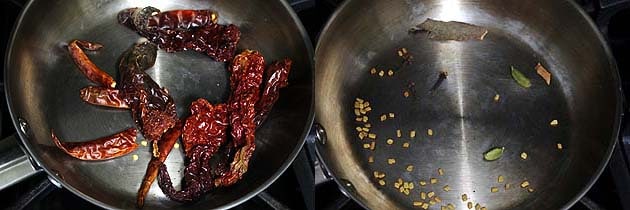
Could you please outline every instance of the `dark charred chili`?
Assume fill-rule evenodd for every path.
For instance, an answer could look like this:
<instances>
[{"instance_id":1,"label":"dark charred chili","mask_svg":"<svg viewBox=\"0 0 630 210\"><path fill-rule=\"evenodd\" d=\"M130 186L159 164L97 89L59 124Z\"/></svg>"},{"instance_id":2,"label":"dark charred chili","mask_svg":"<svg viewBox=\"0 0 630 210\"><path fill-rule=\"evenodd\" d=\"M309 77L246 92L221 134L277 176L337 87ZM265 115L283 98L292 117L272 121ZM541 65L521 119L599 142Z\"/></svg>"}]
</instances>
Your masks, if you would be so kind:
<instances>
[{"instance_id":1,"label":"dark charred chili","mask_svg":"<svg viewBox=\"0 0 630 210\"><path fill-rule=\"evenodd\" d=\"M82 100L88 103L95 105L116 108L126 109L130 108L128 104L125 101L120 92L120 90L116 89L102 87L88 86L89 87L82 88L80 92L80 96Z\"/></svg>"},{"instance_id":2,"label":"dark charred chili","mask_svg":"<svg viewBox=\"0 0 630 210\"><path fill-rule=\"evenodd\" d=\"M255 122L257 126L260 126L267 116L273 106L278 99L280 93L280 89L286 87L288 84L288 76L290 72L291 68L292 61L289 59L283 59L285 60L273 62L267 69L265 73L265 80L266 82L260 99L257 103L256 108L256 115Z\"/></svg>"},{"instance_id":3,"label":"dark charred chili","mask_svg":"<svg viewBox=\"0 0 630 210\"><path fill-rule=\"evenodd\" d=\"M237 44L240 39L240 30L234 25L221 25L216 23L217 19L217 14L208 10L179 10L163 12L153 7L147 7L143 8L132 8L121 11L118 15L118 22L136 31L168 52L174 52L188 50L192 50L206 54L217 61L222 62L228 61L234 54Z\"/></svg>"},{"instance_id":4,"label":"dark charred chili","mask_svg":"<svg viewBox=\"0 0 630 210\"><path fill-rule=\"evenodd\" d=\"M166 166L162 165L160 169L158 183L164 193L173 200L181 202L187 202L196 200L202 195L214 187L213 182L214 175L210 160L227 139L228 116L227 108L222 104L212 106L209 102L204 99L199 99L192 103L190 108L192 114L187 118L184 126L183 137L184 150L187 159L187 163L184 172L184 184L181 191L174 190Z\"/></svg>"},{"instance_id":5,"label":"dark charred chili","mask_svg":"<svg viewBox=\"0 0 630 210\"><path fill-rule=\"evenodd\" d=\"M229 67L230 77L230 83L232 90L228 100L228 109L231 128L232 145L236 150L228 171L223 175L214 180L216 186L228 186L233 184L242 178L243 174L247 172L249 161L255 149L256 111L255 107L260 97L260 86L265 66L265 61L261 54L256 51L246 50L235 57Z\"/></svg>"},{"instance_id":6,"label":"dark charred chili","mask_svg":"<svg viewBox=\"0 0 630 210\"><path fill-rule=\"evenodd\" d=\"M151 141L157 141L161 138L162 134L175 125L176 121L178 120L175 109L175 105L171 96L169 95L167 90L162 88L145 73L145 70L153 66L157 53L157 48L154 44L147 42L136 45L124 54L119 66L120 75L121 75L119 88L125 101L130 107L132 112L132 116L145 137Z\"/></svg>"},{"instance_id":7,"label":"dark charred chili","mask_svg":"<svg viewBox=\"0 0 630 210\"><path fill-rule=\"evenodd\" d=\"M99 68L88 58L83 49L87 50L94 51L101 49L103 45L86 41L78 40L74 40L69 43L67 47L74 62L78 67L81 72L90 80L100 85L112 88L116 88L116 83L110 75L103 71Z\"/></svg>"},{"instance_id":8,"label":"dark charred chili","mask_svg":"<svg viewBox=\"0 0 630 210\"><path fill-rule=\"evenodd\" d=\"M113 135L86 142L61 142L51 129L51 134L54 144L70 156L83 160L107 160L125 155L135 150L138 146L135 141L137 132L135 128L130 128L122 132Z\"/></svg>"},{"instance_id":9,"label":"dark charred chili","mask_svg":"<svg viewBox=\"0 0 630 210\"><path fill-rule=\"evenodd\" d=\"M175 126L168 131L163 135L161 140L157 143L159 150L160 155L156 157L154 155L151 159L148 165L146 173L144 177L140 188L138 192L137 199L137 206L141 208L143 207L145 198L152 184L158 175L158 171L159 167L163 164L173 147L179 137L182 133L183 126L181 122L177 122Z\"/></svg>"}]
</instances>

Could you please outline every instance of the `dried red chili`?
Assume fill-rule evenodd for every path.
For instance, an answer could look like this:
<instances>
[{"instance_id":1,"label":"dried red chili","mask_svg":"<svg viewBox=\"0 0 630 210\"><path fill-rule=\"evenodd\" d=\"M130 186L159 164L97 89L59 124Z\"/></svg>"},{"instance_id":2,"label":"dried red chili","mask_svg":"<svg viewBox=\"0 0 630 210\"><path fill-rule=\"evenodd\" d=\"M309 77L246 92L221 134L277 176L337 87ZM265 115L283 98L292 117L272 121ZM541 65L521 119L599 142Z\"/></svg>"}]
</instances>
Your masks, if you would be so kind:
<instances>
[{"instance_id":1,"label":"dried red chili","mask_svg":"<svg viewBox=\"0 0 630 210\"><path fill-rule=\"evenodd\" d=\"M135 142L137 132L135 128L130 128L122 132L109 136L85 142L61 142L51 129L51 134L54 144L70 156L83 160L107 160L125 155L135 150L138 146Z\"/></svg>"},{"instance_id":2,"label":"dried red chili","mask_svg":"<svg viewBox=\"0 0 630 210\"><path fill-rule=\"evenodd\" d=\"M164 193L173 200L181 202L189 202L197 199L205 192L213 188L213 174L210 160L227 138L226 133L228 123L227 108L222 104L212 106L209 102L204 99L199 99L191 104L191 115L186 120L183 133L183 141L187 162L184 173L184 187L179 191L175 190L172 184L167 170L164 164L160 169L158 183Z\"/></svg>"},{"instance_id":3,"label":"dried red chili","mask_svg":"<svg viewBox=\"0 0 630 210\"><path fill-rule=\"evenodd\" d=\"M155 8L151 7L146 7L141 9L137 8L126 9L120 12L118 16L119 23L127 26L158 45L162 49L168 52L174 52L188 50L192 50L206 54L217 61L222 62L228 61L233 55L237 44L240 39L240 31L236 25L221 25L216 23L217 17L216 13L208 10L182 10L162 12Z\"/></svg>"},{"instance_id":4,"label":"dried red chili","mask_svg":"<svg viewBox=\"0 0 630 210\"><path fill-rule=\"evenodd\" d=\"M161 139L162 134L175 125L176 121L178 120L174 102L166 89L160 88L158 84L153 81L149 75L144 71L154 65L157 54L157 46L149 42L145 42L140 44L136 44L133 48L125 53L119 67L121 77L119 90L120 89L125 103L131 106L132 116L145 137L151 141L156 141Z\"/></svg>"},{"instance_id":5,"label":"dried red chili","mask_svg":"<svg viewBox=\"0 0 630 210\"><path fill-rule=\"evenodd\" d=\"M266 83L262 92L262 95L256 106L256 115L255 122L258 127L265 119L267 115L279 97L279 93L280 89L286 87L288 84L288 76L290 72L291 68L292 61L289 59L283 59L285 60L275 62L268 67L265 73L265 79Z\"/></svg>"},{"instance_id":6,"label":"dried red chili","mask_svg":"<svg viewBox=\"0 0 630 210\"><path fill-rule=\"evenodd\" d=\"M81 89L80 94L81 99L86 102L95 105L110 107L115 108L128 109L129 105L125 101L120 92L120 90L116 89L107 88L101 87L90 86Z\"/></svg>"},{"instance_id":7,"label":"dried red chili","mask_svg":"<svg viewBox=\"0 0 630 210\"><path fill-rule=\"evenodd\" d=\"M249 160L255 149L256 111L255 107L260 97L260 86L265 65L264 59L260 53L256 51L246 50L235 57L229 68L232 92L228 100L228 107L231 129L232 143L233 147L237 149L230 166L229 170L223 175L215 180L215 186L228 186L233 184L241 178L247 172Z\"/></svg>"},{"instance_id":8,"label":"dried red chili","mask_svg":"<svg viewBox=\"0 0 630 210\"><path fill-rule=\"evenodd\" d=\"M78 40L74 40L69 43L67 47L73 60L78 67L81 72L90 80L100 85L107 86L105 87L115 88L116 84L114 80L110 75L103 71L99 68L90 60L82 49L93 51L101 49L103 45L96 43L86 41Z\"/></svg>"},{"instance_id":9,"label":"dried red chili","mask_svg":"<svg viewBox=\"0 0 630 210\"><path fill-rule=\"evenodd\" d=\"M150 161L148 165L147 170L144 177L140 188L137 195L137 205L139 208L143 208L145 198L152 184L156 178L158 174L159 167L163 164L173 147L179 137L182 133L183 126L181 122L177 122L175 126L168 131L163 135L161 140L157 143L158 147L159 154L157 157L153 156Z\"/></svg>"}]
</instances>

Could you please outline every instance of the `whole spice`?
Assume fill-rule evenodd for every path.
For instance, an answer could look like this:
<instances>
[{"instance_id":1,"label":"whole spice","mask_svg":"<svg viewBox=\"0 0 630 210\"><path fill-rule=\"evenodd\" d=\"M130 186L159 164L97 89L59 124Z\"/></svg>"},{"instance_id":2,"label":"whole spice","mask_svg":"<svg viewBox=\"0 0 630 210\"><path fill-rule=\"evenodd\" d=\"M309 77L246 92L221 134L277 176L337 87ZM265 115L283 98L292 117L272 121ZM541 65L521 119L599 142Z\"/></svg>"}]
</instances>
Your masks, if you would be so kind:
<instances>
[{"instance_id":1,"label":"whole spice","mask_svg":"<svg viewBox=\"0 0 630 210\"><path fill-rule=\"evenodd\" d=\"M134 128L130 128L122 132L109 136L85 142L61 142L51 129L51 133L52 139L56 146L67 154L78 159L85 160L106 160L122 156L133 152L138 146L135 141L136 140L137 130Z\"/></svg>"},{"instance_id":2,"label":"whole spice","mask_svg":"<svg viewBox=\"0 0 630 210\"><path fill-rule=\"evenodd\" d=\"M262 91L262 95L256 105L256 112L257 114L255 120L256 125L260 126L265 119L275 103L279 99L280 90L288 85L288 77L291 69L292 61L289 59L285 59L273 63L268 67L265 73L265 77L264 81L266 82Z\"/></svg>"},{"instance_id":3,"label":"whole spice","mask_svg":"<svg viewBox=\"0 0 630 210\"><path fill-rule=\"evenodd\" d=\"M81 72L90 80L100 85L110 88L116 88L116 83L112 77L108 74L99 68L88 58L83 49L87 50L92 51L100 50L104 46L100 44L87 41L79 40L72 40L67 47L73 60Z\"/></svg>"},{"instance_id":4,"label":"whole spice","mask_svg":"<svg viewBox=\"0 0 630 210\"><path fill-rule=\"evenodd\" d=\"M521 86L525 88L527 88L531 87L531 83L529 79L522 73L514 67L512 66L510 66L511 70L511 74L514 80Z\"/></svg>"},{"instance_id":5,"label":"whole spice","mask_svg":"<svg viewBox=\"0 0 630 210\"><path fill-rule=\"evenodd\" d=\"M225 62L232 58L241 35L238 27L234 25L225 25L217 24L217 14L208 10L188 10L183 12L175 11L160 12L158 9L151 7L143 8L131 8L121 11L118 15L118 22L135 31L168 52L174 52L186 50L192 50L203 53L220 62Z\"/></svg>"},{"instance_id":6,"label":"whole spice","mask_svg":"<svg viewBox=\"0 0 630 210\"><path fill-rule=\"evenodd\" d=\"M535 67L536 70L539 76L541 76L545 81L547 85L550 85L551 79L551 74L541 65L543 64L538 63Z\"/></svg>"},{"instance_id":7,"label":"whole spice","mask_svg":"<svg viewBox=\"0 0 630 210\"><path fill-rule=\"evenodd\" d=\"M493 161L498 159L502 156L504 151L504 147L496 147L494 148L493 148L483 154L484 158L484 160L489 161Z\"/></svg>"}]
</instances>

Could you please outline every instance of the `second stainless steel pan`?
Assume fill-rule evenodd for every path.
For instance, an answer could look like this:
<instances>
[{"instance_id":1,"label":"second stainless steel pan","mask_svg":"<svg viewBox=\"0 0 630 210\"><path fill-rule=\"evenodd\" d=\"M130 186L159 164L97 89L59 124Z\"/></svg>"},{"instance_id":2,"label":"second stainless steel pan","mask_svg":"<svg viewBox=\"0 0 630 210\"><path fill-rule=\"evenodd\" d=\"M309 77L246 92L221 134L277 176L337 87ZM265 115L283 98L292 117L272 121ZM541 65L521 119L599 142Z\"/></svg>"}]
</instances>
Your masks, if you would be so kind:
<instances>
[{"instance_id":1,"label":"second stainless steel pan","mask_svg":"<svg viewBox=\"0 0 630 210\"><path fill-rule=\"evenodd\" d=\"M562 209L570 207L587 191L603 170L611 154L618 132L621 109L621 94L616 66L602 37L587 16L571 1L555 1L537 0L529 1L507 0L474 1L462 0L411 0L377 1L348 0L339 8L322 33L316 51L316 120L325 131L326 140L318 143L318 151L327 168L346 192L365 207L372 209L421 208L426 202L432 210L451 205L464 210L468 205L498 209ZM438 41L429 39L427 34L408 34L409 29L429 18L445 21L460 21L484 27L489 31L482 41ZM371 111L366 114L373 138L360 139L356 127L365 128L365 122L357 122L353 107L357 97L370 102ZM532 83L530 88L520 87L511 75L511 65L520 70ZM486 161L483 154L495 147L505 147L504 154L497 161ZM540 63L552 73L552 82L548 86L533 67ZM396 52L404 47L414 59L410 65L401 65L402 60ZM440 72L448 72L448 77L436 86ZM421 195L430 193L434 196L423 199ZM411 137L410 132L416 130L416 137ZM370 72L373 67L378 71L375 75ZM402 130L400 138L395 130ZM412 92L405 98L404 91ZM558 125L549 124L557 119ZM395 73L389 76L389 68ZM379 76L381 69L386 74Z\"/></svg>"}]
</instances>

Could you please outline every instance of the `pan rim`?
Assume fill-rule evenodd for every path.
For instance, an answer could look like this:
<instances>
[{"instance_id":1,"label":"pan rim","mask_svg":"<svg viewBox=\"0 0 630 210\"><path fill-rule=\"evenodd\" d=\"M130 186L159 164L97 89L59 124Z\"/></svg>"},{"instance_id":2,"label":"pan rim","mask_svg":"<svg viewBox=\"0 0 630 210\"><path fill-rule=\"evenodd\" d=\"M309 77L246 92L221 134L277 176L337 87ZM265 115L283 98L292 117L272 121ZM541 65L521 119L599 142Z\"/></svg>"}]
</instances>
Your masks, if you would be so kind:
<instances>
[{"instance_id":1,"label":"pan rim","mask_svg":"<svg viewBox=\"0 0 630 210\"><path fill-rule=\"evenodd\" d=\"M592 187L599 178L608 164L617 143L621 126L621 121L624 115L623 110L624 95L618 68L616 61L608 44L605 38L595 23L581 7L576 2L569 0L563 0L563 2L568 3L570 8L576 10L582 18L586 20L588 26L595 34L600 45L603 49L609 65L609 69L613 75L613 85L615 89L616 104L611 139L607 148L599 165L590 179L582 189L576 193L574 197L569 200L562 208L566 210L576 204ZM335 182L342 193L355 201L363 208L369 209L367 205L359 200L356 194L352 193L350 189L340 181L335 172L331 170L322 153L325 149L316 142L316 153L324 170L329 174ZM317 44L315 50L316 56L321 47L322 39L329 33L331 25L336 21L337 17L352 0L346 0L338 7L327 21L319 35ZM318 61L317 56L313 60Z\"/></svg>"},{"instance_id":2,"label":"pan rim","mask_svg":"<svg viewBox=\"0 0 630 210\"><path fill-rule=\"evenodd\" d=\"M283 163L270 178L266 180L255 189L237 199L216 208L219 209L227 209L232 208L252 198L267 188L279 178L288 168L293 162L302 149L314 120L314 59L314 51L311 40L298 16L290 5L286 0L278 0L288 13L299 32L307 52L307 65L310 69L310 80L311 84L309 111L305 124L306 124L302 132L296 145ZM40 157L33 155L36 153L31 149L32 145L27 140L27 135L21 132L16 129L18 137L22 143L29 158L34 161L31 162L35 168L41 168L48 176L49 180L58 183L58 187L64 188L83 199L97 206L108 209L117 209L117 208L85 194L71 185L65 182L65 180L61 179L46 166L41 164ZM24 6L13 26L7 47L5 50L4 61L4 80L5 96L7 105L13 126L18 129L19 124L11 98L8 77L9 62L11 58L11 53L16 37L18 29L22 27L22 22L25 16L25 13L35 0L29 0Z\"/></svg>"}]
</instances>

